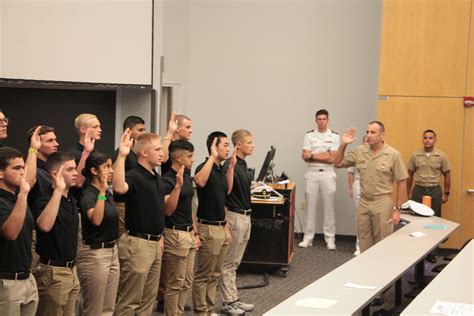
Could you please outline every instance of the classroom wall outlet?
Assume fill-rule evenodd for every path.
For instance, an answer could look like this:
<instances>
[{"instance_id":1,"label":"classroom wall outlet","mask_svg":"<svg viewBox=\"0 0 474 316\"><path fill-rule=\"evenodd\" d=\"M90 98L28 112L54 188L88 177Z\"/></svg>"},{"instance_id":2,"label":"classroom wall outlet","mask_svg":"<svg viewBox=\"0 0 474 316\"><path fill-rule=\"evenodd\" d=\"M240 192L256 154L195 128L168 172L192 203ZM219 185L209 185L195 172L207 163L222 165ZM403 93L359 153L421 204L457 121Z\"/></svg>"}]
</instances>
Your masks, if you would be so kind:
<instances>
[{"instance_id":1,"label":"classroom wall outlet","mask_svg":"<svg viewBox=\"0 0 474 316\"><path fill-rule=\"evenodd\" d=\"M300 210L305 210L307 209L306 200L301 200L300 203Z\"/></svg>"}]
</instances>

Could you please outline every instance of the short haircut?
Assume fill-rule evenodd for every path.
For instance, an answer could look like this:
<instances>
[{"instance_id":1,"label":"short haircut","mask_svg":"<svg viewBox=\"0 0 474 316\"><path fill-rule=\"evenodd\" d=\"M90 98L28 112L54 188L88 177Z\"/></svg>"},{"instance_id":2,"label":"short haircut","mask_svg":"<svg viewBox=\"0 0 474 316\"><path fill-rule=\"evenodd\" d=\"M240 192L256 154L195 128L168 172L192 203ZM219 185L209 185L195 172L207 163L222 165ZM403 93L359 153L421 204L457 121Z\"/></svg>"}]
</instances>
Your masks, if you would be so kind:
<instances>
[{"instance_id":1,"label":"short haircut","mask_svg":"<svg viewBox=\"0 0 474 316\"><path fill-rule=\"evenodd\" d=\"M433 133L436 138L437 135L435 131L431 129L428 129L424 131L423 134L423 135L427 133Z\"/></svg>"},{"instance_id":2,"label":"short haircut","mask_svg":"<svg viewBox=\"0 0 474 316\"><path fill-rule=\"evenodd\" d=\"M40 127L38 134L39 136L44 135L51 132L55 132L54 128L49 126L43 125L37 125L30 128L27 133L27 136L28 144L31 140L31 138L37 128Z\"/></svg>"},{"instance_id":3,"label":"short haircut","mask_svg":"<svg viewBox=\"0 0 474 316\"><path fill-rule=\"evenodd\" d=\"M369 125L375 124L379 126L380 132L385 132L385 127L383 123L377 120L376 120L369 122Z\"/></svg>"},{"instance_id":4,"label":"short haircut","mask_svg":"<svg viewBox=\"0 0 474 316\"><path fill-rule=\"evenodd\" d=\"M175 159L175 156L181 151L195 152L194 151L194 147L192 143L186 140L175 140L170 143L169 148L169 156L173 159Z\"/></svg>"},{"instance_id":5,"label":"short haircut","mask_svg":"<svg viewBox=\"0 0 474 316\"><path fill-rule=\"evenodd\" d=\"M124 121L123 125L123 129L124 131L128 128L132 129L135 125L140 124L145 124L145 122L141 117L135 116L128 116Z\"/></svg>"},{"instance_id":6,"label":"short haircut","mask_svg":"<svg viewBox=\"0 0 474 316\"><path fill-rule=\"evenodd\" d=\"M75 161L75 157L69 152L59 151L51 154L47 157L46 162L46 169L49 173L50 172L55 169L60 165L66 162L71 160Z\"/></svg>"},{"instance_id":7,"label":"short haircut","mask_svg":"<svg viewBox=\"0 0 474 316\"><path fill-rule=\"evenodd\" d=\"M10 147L1 147L0 150L0 170L1 170L5 171L9 164L10 160L17 158L23 158L21 152L14 148Z\"/></svg>"},{"instance_id":8,"label":"short haircut","mask_svg":"<svg viewBox=\"0 0 474 316\"><path fill-rule=\"evenodd\" d=\"M141 151L147 148L148 148L152 141L156 140L160 140L160 139L159 135L152 133L144 133L137 137L134 144L134 149L135 153L140 154Z\"/></svg>"},{"instance_id":9,"label":"short haircut","mask_svg":"<svg viewBox=\"0 0 474 316\"><path fill-rule=\"evenodd\" d=\"M324 116L329 117L329 112L325 109L321 109L317 111L315 115L316 117L320 115L326 115Z\"/></svg>"},{"instance_id":10,"label":"short haircut","mask_svg":"<svg viewBox=\"0 0 474 316\"><path fill-rule=\"evenodd\" d=\"M188 116L182 114L178 114L174 117L176 117L178 127L179 126L181 126L183 121L186 120L192 121L191 120Z\"/></svg>"},{"instance_id":11,"label":"short haircut","mask_svg":"<svg viewBox=\"0 0 474 316\"><path fill-rule=\"evenodd\" d=\"M82 113L76 117L74 121L74 126L78 132L81 127L85 127L86 122L92 119L97 119L97 116L93 114L86 113Z\"/></svg>"},{"instance_id":12,"label":"short haircut","mask_svg":"<svg viewBox=\"0 0 474 316\"><path fill-rule=\"evenodd\" d=\"M224 138L228 136L224 133L219 131L214 131L208 135L207 141L206 143L209 155L211 152L211 148L214 138L218 138L216 142L216 146L218 146L220 144L221 138Z\"/></svg>"},{"instance_id":13,"label":"short haircut","mask_svg":"<svg viewBox=\"0 0 474 316\"><path fill-rule=\"evenodd\" d=\"M105 163L110 159L112 159L108 155L95 151L90 154L86 160L85 165L82 171L82 175L87 178L91 178L92 174L91 169L94 168L98 170L101 165Z\"/></svg>"},{"instance_id":14,"label":"short haircut","mask_svg":"<svg viewBox=\"0 0 474 316\"><path fill-rule=\"evenodd\" d=\"M250 131L243 129L239 129L235 131L234 131L231 137L232 142L234 146L239 142L245 141L244 140L244 138L252 135Z\"/></svg>"}]
</instances>

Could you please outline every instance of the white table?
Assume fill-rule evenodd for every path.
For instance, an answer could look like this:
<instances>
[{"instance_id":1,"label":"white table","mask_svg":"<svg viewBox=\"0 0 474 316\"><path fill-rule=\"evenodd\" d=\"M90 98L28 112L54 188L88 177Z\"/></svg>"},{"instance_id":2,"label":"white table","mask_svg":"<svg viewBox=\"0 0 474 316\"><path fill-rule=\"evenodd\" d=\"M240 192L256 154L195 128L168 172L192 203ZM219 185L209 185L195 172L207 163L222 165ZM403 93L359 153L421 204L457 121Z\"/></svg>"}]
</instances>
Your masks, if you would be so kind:
<instances>
[{"instance_id":1,"label":"white table","mask_svg":"<svg viewBox=\"0 0 474 316\"><path fill-rule=\"evenodd\" d=\"M347 262L306 287L268 311L263 315L298 315L329 314L350 315L362 311L367 305L366 312L371 301L379 294L407 272L413 265L422 260L452 233L458 228L459 224L437 217L422 217L402 214L402 218L410 223L384 239L360 255ZM307 298L324 298L338 301L338 303L326 309L319 309L295 306L296 301ZM364 285L375 286L374 290L366 290L350 288L343 286L348 282ZM425 224L446 225L447 229L439 230L424 228ZM422 238L411 237L410 233L419 231L428 234Z\"/></svg>"},{"instance_id":2,"label":"white table","mask_svg":"<svg viewBox=\"0 0 474 316\"><path fill-rule=\"evenodd\" d=\"M437 300L457 303L474 304L474 242L472 239L467 246L438 274L432 282L428 284L425 288L407 307L401 315L409 316L416 315L434 315L428 313Z\"/></svg>"}]
</instances>

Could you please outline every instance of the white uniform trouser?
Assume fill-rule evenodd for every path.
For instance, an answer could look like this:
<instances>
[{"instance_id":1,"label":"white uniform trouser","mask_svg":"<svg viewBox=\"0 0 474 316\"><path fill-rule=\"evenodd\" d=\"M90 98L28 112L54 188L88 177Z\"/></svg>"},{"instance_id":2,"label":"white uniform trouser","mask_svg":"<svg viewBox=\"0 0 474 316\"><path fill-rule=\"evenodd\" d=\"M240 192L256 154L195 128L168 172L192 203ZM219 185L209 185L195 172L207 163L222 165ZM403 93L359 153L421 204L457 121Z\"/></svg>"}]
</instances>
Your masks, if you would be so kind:
<instances>
[{"instance_id":1,"label":"white uniform trouser","mask_svg":"<svg viewBox=\"0 0 474 316\"><path fill-rule=\"evenodd\" d=\"M304 240L312 240L315 234L316 216L318 201L321 200L324 213L323 230L326 243L327 242L334 242L336 230L335 215L335 208L336 174L332 168L324 168L310 167L305 175L306 185L306 197L308 213Z\"/></svg>"}]
</instances>

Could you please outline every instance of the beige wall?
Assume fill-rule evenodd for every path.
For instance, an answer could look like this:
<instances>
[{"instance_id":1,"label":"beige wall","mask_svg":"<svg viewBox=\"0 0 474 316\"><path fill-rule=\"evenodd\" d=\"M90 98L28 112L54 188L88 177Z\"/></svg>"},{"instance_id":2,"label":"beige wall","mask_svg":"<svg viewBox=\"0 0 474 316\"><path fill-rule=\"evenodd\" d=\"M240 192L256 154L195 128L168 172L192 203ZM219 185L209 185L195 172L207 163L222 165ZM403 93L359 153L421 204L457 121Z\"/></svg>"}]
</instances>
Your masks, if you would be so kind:
<instances>
[{"instance_id":1,"label":"beige wall","mask_svg":"<svg viewBox=\"0 0 474 316\"><path fill-rule=\"evenodd\" d=\"M64 81L139 84L151 84L151 64L152 0L83 0L79 1L35 0L0 0L1 15L0 26L0 61L0 78L11 78Z\"/></svg>"},{"instance_id":2,"label":"beige wall","mask_svg":"<svg viewBox=\"0 0 474 316\"><path fill-rule=\"evenodd\" d=\"M301 222L305 222L306 212L299 210L301 202L304 198L304 175L306 167L300 156L303 137L307 130L314 128L314 113L320 106L330 110L331 127L341 133L346 127L353 126L365 132L366 123L375 118L377 94L381 5L378 0L345 0L271 1L267 0L243 1L224 1L184 0L165 2L164 27L164 47L165 59L164 82L180 83L181 103L175 106L193 119L193 142L196 148L196 165L202 162L206 154L205 139L212 130L222 130L230 135L236 128L246 128L253 131L256 148L253 156L248 159L249 165L260 169L263 158L270 145L276 145L276 172L285 170L297 185L297 207ZM355 230L354 205L347 195L346 170L340 170L338 179L337 208L338 234L353 234ZM296 228L300 229L299 220L295 219Z\"/></svg>"}]
</instances>

